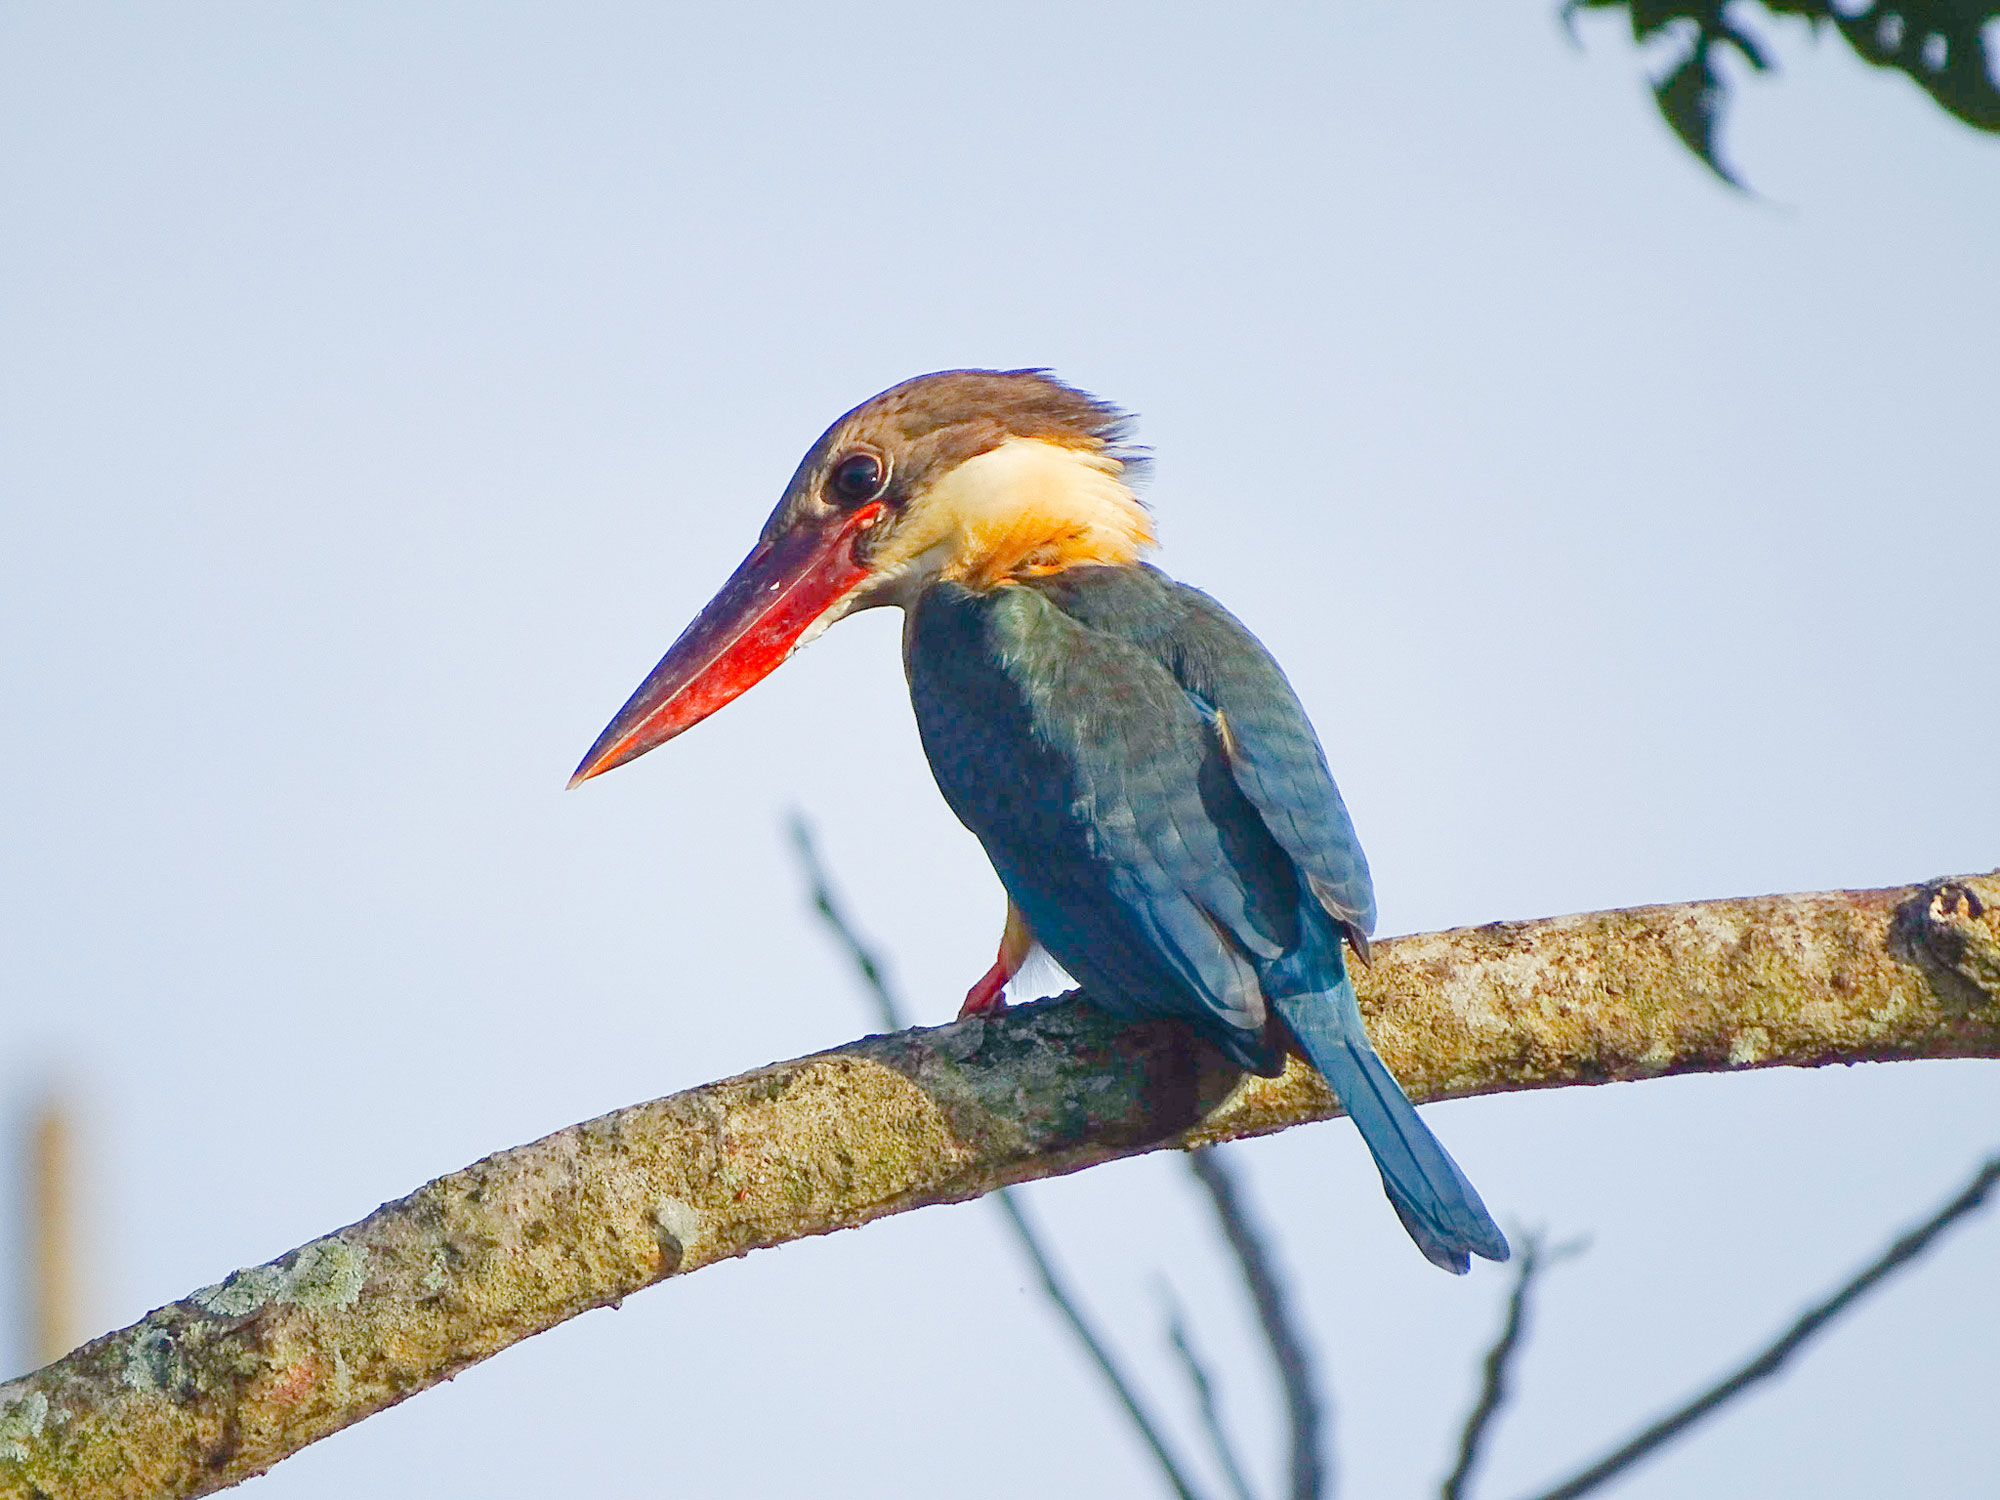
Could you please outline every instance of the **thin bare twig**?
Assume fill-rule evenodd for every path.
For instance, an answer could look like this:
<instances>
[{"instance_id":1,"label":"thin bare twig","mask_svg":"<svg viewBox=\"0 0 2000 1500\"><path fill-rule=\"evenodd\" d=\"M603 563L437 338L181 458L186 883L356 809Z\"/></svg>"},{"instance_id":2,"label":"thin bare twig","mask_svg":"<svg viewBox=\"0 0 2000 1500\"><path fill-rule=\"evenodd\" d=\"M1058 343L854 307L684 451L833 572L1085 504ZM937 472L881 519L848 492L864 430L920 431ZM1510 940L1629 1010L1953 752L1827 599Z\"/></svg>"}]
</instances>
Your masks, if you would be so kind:
<instances>
[{"instance_id":1,"label":"thin bare twig","mask_svg":"<svg viewBox=\"0 0 2000 1500\"><path fill-rule=\"evenodd\" d=\"M1216 1460L1238 1500L1255 1500L1221 1416L1213 1379L1192 1340L1183 1311L1170 1286L1162 1286L1168 1309L1168 1335L1195 1395L1199 1412Z\"/></svg>"},{"instance_id":2,"label":"thin bare twig","mask_svg":"<svg viewBox=\"0 0 2000 1500\"><path fill-rule=\"evenodd\" d=\"M819 858L811 829L803 815L795 811L790 818L790 834L809 884L811 904L847 952L877 1006L885 1031L900 1031L908 1025L880 962L862 941L838 905L827 873Z\"/></svg>"},{"instance_id":3,"label":"thin bare twig","mask_svg":"<svg viewBox=\"0 0 2000 1500\"><path fill-rule=\"evenodd\" d=\"M1456 1465L1440 1487L1440 1500L1462 1500L1477 1465L1493 1421L1509 1397L1508 1380L1512 1363L1526 1337L1531 1290L1538 1276L1560 1260L1581 1252L1585 1244L1577 1240L1544 1252L1539 1233L1519 1233L1515 1240L1520 1249L1514 1282L1501 1332L1484 1359L1481 1391L1464 1425Z\"/></svg>"},{"instance_id":4,"label":"thin bare twig","mask_svg":"<svg viewBox=\"0 0 2000 1500\"><path fill-rule=\"evenodd\" d=\"M1764 1350L1684 1406L1648 1426L1624 1444L1569 1479L1539 1494L1534 1500L1570 1500L1591 1491L1656 1450L1757 1383L1776 1373L1801 1347L1884 1279L1921 1256L1947 1228L1982 1206L2000 1176L2000 1154L1988 1159L1960 1193L1920 1224L1900 1236L1884 1253L1823 1302L1810 1308Z\"/></svg>"},{"instance_id":5,"label":"thin bare twig","mask_svg":"<svg viewBox=\"0 0 2000 1500\"><path fill-rule=\"evenodd\" d=\"M1330 1474L1323 1458L1323 1403L1309 1354L1272 1255L1245 1204L1235 1177L1216 1147L1200 1147L1185 1154L1190 1170L1209 1196L1226 1239L1236 1257L1276 1365L1285 1398L1290 1431L1289 1492L1294 1500L1316 1500L1331 1489Z\"/></svg>"},{"instance_id":6,"label":"thin bare twig","mask_svg":"<svg viewBox=\"0 0 2000 1500\"><path fill-rule=\"evenodd\" d=\"M1201 1500L1133 1387L1061 1278L1012 1190L1003 1187L991 1194L1032 1264L1047 1295L1109 1387L1181 1500ZM810 827L802 815L793 813L789 830L809 882L812 905L846 950L875 1001L886 1029L897 1032L906 1026L901 1005L887 980L885 969L845 917L817 851Z\"/></svg>"},{"instance_id":7,"label":"thin bare twig","mask_svg":"<svg viewBox=\"0 0 2000 1500\"><path fill-rule=\"evenodd\" d=\"M1101 1341L1054 1268L1052 1261L1026 1217L1016 1194L1003 1188L992 1195L1014 1230L1039 1275L1045 1291L1116 1396L1136 1430L1148 1446L1169 1484L1183 1500L1200 1500L1199 1492L1194 1488L1106 1345Z\"/></svg>"}]
</instances>

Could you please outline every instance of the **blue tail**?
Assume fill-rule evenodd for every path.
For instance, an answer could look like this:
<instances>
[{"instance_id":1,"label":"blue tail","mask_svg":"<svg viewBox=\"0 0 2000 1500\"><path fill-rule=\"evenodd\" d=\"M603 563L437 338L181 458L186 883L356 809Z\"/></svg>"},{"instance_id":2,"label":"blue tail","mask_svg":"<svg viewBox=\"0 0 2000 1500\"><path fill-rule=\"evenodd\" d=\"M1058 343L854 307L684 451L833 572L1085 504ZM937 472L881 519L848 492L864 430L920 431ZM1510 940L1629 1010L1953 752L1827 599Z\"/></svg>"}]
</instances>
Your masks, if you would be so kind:
<instances>
[{"instance_id":1,"label":"blue tail","mask_svg":"<svg viewBox=\"0 0 2000 1500\"><path fill-rule=\"evenodd\" d=\"M1351 981L1343 973L1332 991L1275 998L1273 1004L1356 1125L1381 1174L1385 1192L1410 1236L1430 1262L1457 1275L1467 1273L1472 1253L1497 1262L1509 1259L1510 1247L1471 1184L1420 1117L1367 1038Z\"/></svg>"}]
</instances>

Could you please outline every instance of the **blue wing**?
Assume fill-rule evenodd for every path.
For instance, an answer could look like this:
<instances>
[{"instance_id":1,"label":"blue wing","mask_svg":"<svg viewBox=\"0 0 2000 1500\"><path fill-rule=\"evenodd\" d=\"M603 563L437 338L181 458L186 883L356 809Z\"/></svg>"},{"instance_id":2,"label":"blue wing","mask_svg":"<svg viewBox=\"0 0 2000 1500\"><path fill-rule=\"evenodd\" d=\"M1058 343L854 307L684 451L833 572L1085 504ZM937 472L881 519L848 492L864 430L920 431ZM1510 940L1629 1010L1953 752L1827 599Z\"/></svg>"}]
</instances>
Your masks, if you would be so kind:
<instances>
[{"instance_id":1,"label":"blue wing","mask_svg":"<svg viewBox=\"0 0 2000 1500\"><path fill-rule=\"evenodd\" d=\"M944 584L927 592L912 623L907 652L913 699L927 754L946 799L986 848L1004 884L1045 947L1108 1008L1136 1015L1173 1015L1197 1021L1244 1065L1270 1072L1282 1061L1264 1034L1267 1013L1258 970L1299 946L1298 878L1220 752L1216 731L1155 651L1076 618L1036 588L1008 588L983 597Z\"/></svg>"},{"instance_id":2,"label":"blue wing","mask_svg":"<svg viewBox=\"0 0 2000 1500\"><path fill-rule=\"evenodd\" d=\"M1315 731L1287 677L1259 640L1212 597L1147 567L1114 569L1080 569L1039 582L1065 612L1093 628L1127 639L1163 664L1217 734L1236 783L1312 892L1364 953L1377 916L1366 858Z\"/></svg>"},{"instance_id":3,"label":"blue wing","mask_svg":"<svg viewBox=\"0 0 2000 1500\"><path fill-rule=\"evenodd\" d=\"M1377 918L1372 882L1364 853L1317 736L1288 679L1266 649L1236 618L1204 592L1179 583L1173 586L1184 617L1174 636L1173 671L1184 687L1211 708L1236 780L1319 900L1348 933L1364 956Z\"/></svg>"}]
</instances>

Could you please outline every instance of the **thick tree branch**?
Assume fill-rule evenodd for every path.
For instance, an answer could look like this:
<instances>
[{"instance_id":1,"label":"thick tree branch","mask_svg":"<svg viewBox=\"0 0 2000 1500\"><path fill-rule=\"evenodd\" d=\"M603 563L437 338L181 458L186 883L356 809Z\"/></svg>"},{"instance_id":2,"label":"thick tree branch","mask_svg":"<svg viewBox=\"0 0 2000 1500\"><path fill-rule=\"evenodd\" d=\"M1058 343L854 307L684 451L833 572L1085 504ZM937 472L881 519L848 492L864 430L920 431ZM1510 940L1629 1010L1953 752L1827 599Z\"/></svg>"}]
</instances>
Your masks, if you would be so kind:
<instances>
[{"instance_id":1,"label":"thick tree branch","mask_svg":"<svg viewBox=\"0 0 2000 1500\"><path fill-rule=\"evenodd\" d=\"M444 1176L353 1225L164 1308L0 1389L0 1496L66 1499L197 1495L225 1487L524 1338L666 1278L760 1248L1140 1152L1273 1131L1335 1112L1317 1076L1296 1065L1279 1080L1246 1079L1170 1022L1122 1028L1087 1006L1065 1000L1022 1007L998 1018L874 1038L613 1113ZM1418 1099L1737 1068L1928 1057L2000 1056L2000 875L1883 891L1752 898L1501 924L1384 942L1358 986L1384 1057Z\"/></svg>"}]
</instances>

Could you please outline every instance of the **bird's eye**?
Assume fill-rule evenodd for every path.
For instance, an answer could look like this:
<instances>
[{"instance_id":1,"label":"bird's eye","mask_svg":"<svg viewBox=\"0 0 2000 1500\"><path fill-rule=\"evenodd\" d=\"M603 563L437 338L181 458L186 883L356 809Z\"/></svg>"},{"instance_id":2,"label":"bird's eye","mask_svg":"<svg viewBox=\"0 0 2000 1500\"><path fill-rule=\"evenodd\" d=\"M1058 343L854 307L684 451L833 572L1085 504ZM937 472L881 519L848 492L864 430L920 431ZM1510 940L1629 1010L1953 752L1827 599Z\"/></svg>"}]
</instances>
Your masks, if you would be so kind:
<instances>
[{"instance_id":1,"label":"bird's eye","mask_svg":"<svg viewBox=\"0 0 2000 1500\"><path fill-rule=\"evenodd\" d=\"M888 472L885 460L876 454L864 451L849 454L837 461L831 472L829 488L833 498L843 504L858 504L877 498L886 486Z\"/></svg>"}]
</instances>

